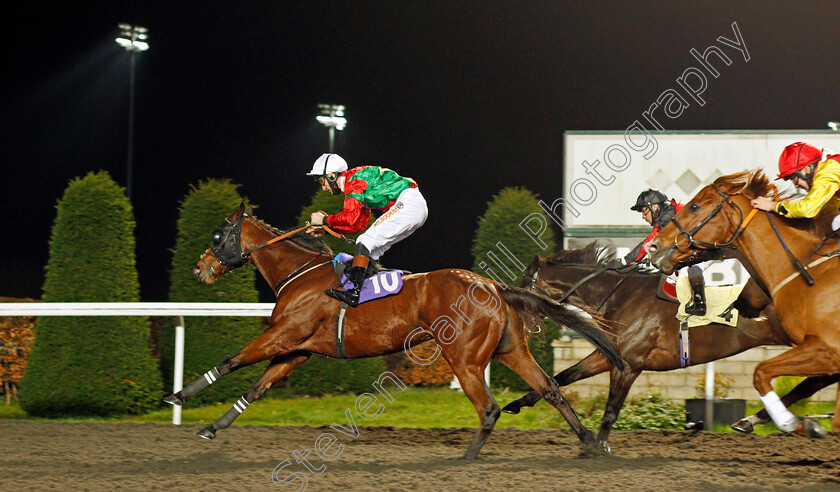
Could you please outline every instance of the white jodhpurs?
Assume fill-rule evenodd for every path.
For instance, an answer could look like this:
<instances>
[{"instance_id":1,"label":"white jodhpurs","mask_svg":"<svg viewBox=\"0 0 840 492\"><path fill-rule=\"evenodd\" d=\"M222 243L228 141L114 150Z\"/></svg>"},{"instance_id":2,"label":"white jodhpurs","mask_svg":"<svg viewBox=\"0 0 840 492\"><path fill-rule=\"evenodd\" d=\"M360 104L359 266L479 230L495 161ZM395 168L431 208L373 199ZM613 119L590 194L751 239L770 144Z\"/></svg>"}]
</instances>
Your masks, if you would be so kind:
<instances>
[{"instance_id":1,"label":"white jodhpurs","mask_svg":"<svg viewBox=\"0 0 840 492\"><path fill-rule=\"evenodd\" d=\"M417 188L408 188L401 193L394 204L369 227L357 240L357 244L363 244L370 252L370 258L377 260L394 244L410 235L425 223L428 215L428 211L425 199Z\"/></svg>"}]
</instances>

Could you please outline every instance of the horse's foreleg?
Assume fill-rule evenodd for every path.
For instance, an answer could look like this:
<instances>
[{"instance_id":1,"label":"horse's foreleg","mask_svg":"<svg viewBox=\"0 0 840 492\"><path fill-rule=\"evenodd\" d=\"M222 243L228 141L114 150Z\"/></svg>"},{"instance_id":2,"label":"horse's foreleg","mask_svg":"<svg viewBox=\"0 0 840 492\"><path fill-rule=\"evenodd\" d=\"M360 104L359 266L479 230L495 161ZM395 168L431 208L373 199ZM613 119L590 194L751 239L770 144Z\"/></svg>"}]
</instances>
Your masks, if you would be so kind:
<instances>
[{"instance_id":1,"label":"horse's foreleg","mask_svg":"<svg viewBox=\"0 0 840 492\"><path fill-rule=\"evenodd\" d=\"M223 415L215 422L198 433L200 437L207 439L213 439L217 430L224 429L230 426L235 419L252 403L258 399L275 383L279 381L294 369L310 359L310 354L296 354L275 357L255 384Z\"/></svg>"},{"instance_id":2,"label":"horse's foreleg","mask_svg":"<svg viewBox=\"0 0 840 492\"><path fill-rule=\"evenodd\" d=\"M785 432L798 431L801 426L799 419L789 412L783 403L773 390L770 381L774 378L781 375L802 376L822 376L830 374L836 374L840 368L834 352L827 344L817 337L807 337L801 344L777 356L762 362L757 365L754 372L754 385L761 396L761 400L773 421L779 429Z\"/></svg>"},{"instance_id":3,"label":"horse's foreleg","mask_svg":"<svg viewBox=\"0 0 840 492\"><path fill-rule=\"evenodd\" d=\"M834 383L840 381L840 375L809 377L802 381L794 388L784 396L780 398L785 407L789 407L794 403L802 399L808 398L820 390ZM756 425L760 425L768 423L771 419L766 409L763 409L755 414L742 419L737 422L732 424L730 428L743 433L749 433L753 432Z\"/></svg>"},{"instance_id":4,"label":"horse's foreleg","mask_svg":"<svg viewBox=\"0 0 840 492\"><path fill-rule=\"evenodd\" d=\"M524 344L510 352L502 354L496 354L495 358L515 372L521 377L533 388L550 404L558 410L584 445L589 449L595 442L593 433L585 428L561 392L557 382L546 374L535 361Z\"/></svg>"},{"instance_id":5,"label":"horse's foreleg","mask_svg":"<svg viewBox=\"0 0 840 492\"><path fill-rule=\"evenodd\" d=\"M577 363L554 376L554 379L560 387L565 386L580 380L589 378L606 371L612 369L612 364L602 352L596 350ZM518 414L523 407L532 407L542 399L542 395L536 391L531 391L522 397L506 405L501 411L511 414Z\"/></svg>"},{"instance_id":6,"label":"horse's foreleg","mask_svg":"<svg viewBox=\"0 0 840 492\"><path fill-rule=\"evenodd\" d=\"M281 350L277 347L296 347L297 345L284 339L282 345L278 339L278 330L269 329L234 356L227 359L188 384L181 390L164 398L164 402L175 405L183 405L187 399L196 395L201 391L207 388L219 378L240 369L263 361L273 357L279 353L289 353L291 350ZM282 334L288 335L287 331Z\"/></svg>"},{"instance_id":7,"label":"horse's foreleg","mask_svg":"<svg viewBox=\"0 0 840 492\"><path fill-rule=\"evenodd\" d=\"M613 368L610 379L610 386L609 393L598 437L598 441L606 449L608 449L607 440L612 427L616 422L624 402L633 384L640 374L641 370L635 370L628 367L623 371Z\"/></svg>"}]
</instances>

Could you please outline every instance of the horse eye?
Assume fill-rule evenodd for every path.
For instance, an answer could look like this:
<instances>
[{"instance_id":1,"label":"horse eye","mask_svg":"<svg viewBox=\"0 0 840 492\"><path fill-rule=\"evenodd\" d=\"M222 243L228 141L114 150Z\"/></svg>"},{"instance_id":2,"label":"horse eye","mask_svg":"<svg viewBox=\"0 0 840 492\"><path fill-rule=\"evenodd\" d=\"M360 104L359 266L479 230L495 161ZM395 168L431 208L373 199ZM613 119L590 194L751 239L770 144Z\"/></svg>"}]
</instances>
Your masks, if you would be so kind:
<instances>
[{"instance_id":1,"label":"horse eye","mask_svg":"<svg viewBox=\"0 0 840 492\"><path fill-rule=\"evenodd\" d=\"M701 206L695 203L691 203L689 206L689 210L692 212L696 212L700 210L701 208Z\"/></svg>"},{"instance_id":2,"label":"horse eye","mask_svg":"<svg viewBox=\"0 0 840 492\"><path fill-rule=\"evenodd\" d=\"M214 231L211 240L212 244L217 244L221 242L222 237L221 232L217 231Z\"/></svg>"}]
</instances>

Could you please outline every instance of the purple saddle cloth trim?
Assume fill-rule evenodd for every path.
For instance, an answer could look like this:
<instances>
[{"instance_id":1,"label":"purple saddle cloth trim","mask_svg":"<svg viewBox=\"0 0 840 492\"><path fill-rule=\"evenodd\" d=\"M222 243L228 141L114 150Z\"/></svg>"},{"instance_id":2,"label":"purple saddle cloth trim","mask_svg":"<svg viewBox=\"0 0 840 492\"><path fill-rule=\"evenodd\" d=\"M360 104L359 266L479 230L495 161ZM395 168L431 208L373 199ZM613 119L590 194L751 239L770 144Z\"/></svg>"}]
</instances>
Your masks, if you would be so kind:
<instances>
[{"instance_id":1,"label":"purple saddle cloth trim","mask_svg":"<svg viewBox=\"0 0 840 492\"><path fill-rule=\"evenodd\" d=\"M359 304L376 299L399 293L403 285L402 272L398 270L385 270L376 273L370 277L365 279L360 293ZM339 253L333 260L334 265L352 260L354 256L344 253ZM340 278L340 282L344 290L352 287L352 283L347 280L346 276L343 272Z\"/></svg>"}]
</instances>

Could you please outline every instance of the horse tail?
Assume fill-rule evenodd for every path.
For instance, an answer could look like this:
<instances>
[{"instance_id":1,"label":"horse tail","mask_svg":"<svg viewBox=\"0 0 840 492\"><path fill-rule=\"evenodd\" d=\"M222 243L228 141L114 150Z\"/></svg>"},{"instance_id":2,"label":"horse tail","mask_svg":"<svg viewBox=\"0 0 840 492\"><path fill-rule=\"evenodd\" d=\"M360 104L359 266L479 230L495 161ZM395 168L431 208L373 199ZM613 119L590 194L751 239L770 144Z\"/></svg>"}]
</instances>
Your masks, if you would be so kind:
<instances>
[{"instance_id":1,"label":"horse tail","mask_svg":"<svg viewBox=\"0 0 840 492\"><path fill-rule=\"evenodd\" d=\"M496 287L498 293L505 302L519 312L524 312L532 316L537 315L544 318L548 318L576 332L590 342L610 360L617 369L622 370L625 366L616 347L593 319L584 315L582 311L574 310L565 305L541 295L536 294L520 288L509 286L505 289Z\"/></svg>"}]
</instances>

